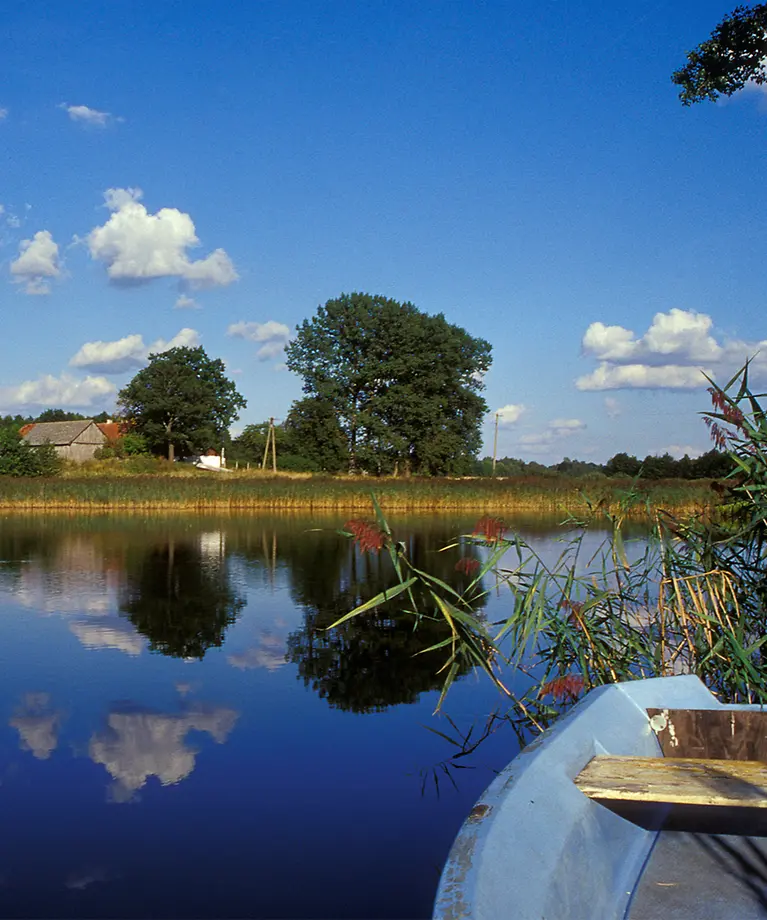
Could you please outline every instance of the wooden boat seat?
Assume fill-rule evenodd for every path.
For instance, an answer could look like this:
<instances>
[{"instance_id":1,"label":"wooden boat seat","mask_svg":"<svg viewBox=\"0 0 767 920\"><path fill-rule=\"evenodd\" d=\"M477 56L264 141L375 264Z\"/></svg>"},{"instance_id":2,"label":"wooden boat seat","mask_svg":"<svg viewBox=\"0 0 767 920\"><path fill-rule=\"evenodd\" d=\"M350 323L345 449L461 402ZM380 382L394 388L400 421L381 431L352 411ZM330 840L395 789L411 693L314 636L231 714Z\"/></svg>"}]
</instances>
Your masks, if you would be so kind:
<instances>
[{"instance_id":1,"label":"wooden boat seat","mask_svg":"<svg viewBox=\"0 0 767 920\"><path fill-rule=\"evenodd\" d=\"M648 718L663 751L663 757L647 757L600 755L593 758L575 779L576 785L589 797L634 823L651 830L674 830L704 833L767 836L767 712L722 710L648 710Z\"/></svg>"}]
</instances>

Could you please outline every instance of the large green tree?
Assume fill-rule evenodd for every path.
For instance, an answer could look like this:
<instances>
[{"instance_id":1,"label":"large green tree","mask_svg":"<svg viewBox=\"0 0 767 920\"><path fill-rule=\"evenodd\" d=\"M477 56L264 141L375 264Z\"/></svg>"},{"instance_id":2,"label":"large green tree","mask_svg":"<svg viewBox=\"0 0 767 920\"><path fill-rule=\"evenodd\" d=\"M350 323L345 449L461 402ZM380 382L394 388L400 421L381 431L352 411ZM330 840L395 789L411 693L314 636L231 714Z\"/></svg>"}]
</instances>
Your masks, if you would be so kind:
<instances>
[{"instance_id":1,"label":"large green tree","mask_svg":"<svg viewBox=\"0 0 767 920\"><path fill-rule=\"evenodd\" d=\"M117 403L135 431L143 436L152 449L166 451L169 460L173 460L176 452L186 454L218 446L226 436L227 429L238 416L239 410L245 407L246 401L237 391L234 383L225 376L223 361L209 358L202 347L177 347L162 353L150 355L148 366L139 371L119 393Z\"/></svg>"},{"instance_id":2,"label":"large green tree","mask_svg":"<svg viewBox=\"0 0 767 920\"><path fill-rule=\"evenodd\" d=\"M284 429L294 452L308 461L312 470L334 473L341 471L348 463L345 437L333 407L329 402L318 398L309 397L294 402L284 424Z\"/></svg>"},{"instance_id":3,"label":"large green tree","mask_svg":"<svg viewBox=\"0 0 767 920\"><path fill-rule=\"evenodd\" d=\"M474 457L480 445L480 425L488 406L480 394L484 387L482 377L491 364L491 344L446 321L442 314L432 316L418 310L413 304L361 293L344 294L319 307L315 316L299 325L295 339L286 348L288 367L303 377L305 394L332 408L345 440L350 471L386 472L398 468L407 473L438 474L458 472Z\"/></svg>"},{"instance_id":4,"label":"large green tree","mask_svg":"<svg viewBox=\"0 0 767 920\"><path fill-rule=\"evenodd\" d=\"M680 87L680 98L685 105L706 100L716 100L720 94L729 96L741 89L749 82L760 84L767 82L767 4L761 3L750 7L738 6L717 25L710 37L687 54L687 65L674 73L671 80Z\"/></svg>"}]
</instances>

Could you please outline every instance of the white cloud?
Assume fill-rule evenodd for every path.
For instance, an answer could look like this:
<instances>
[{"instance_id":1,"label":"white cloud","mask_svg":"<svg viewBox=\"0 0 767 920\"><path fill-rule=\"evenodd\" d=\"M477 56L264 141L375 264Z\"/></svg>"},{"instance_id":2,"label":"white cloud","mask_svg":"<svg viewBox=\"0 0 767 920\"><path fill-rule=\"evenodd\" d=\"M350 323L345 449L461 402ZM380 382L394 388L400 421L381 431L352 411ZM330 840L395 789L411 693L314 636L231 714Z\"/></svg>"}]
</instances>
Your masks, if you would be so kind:
<instances>
[{"instance_id":1,"label":"white cloud","mask_svg":"<svg viewBox=\"0 0 767 920\"><path fill-rule=\"evenodd\" d=\"M121 121L124 119L118 118L114 118L111 113L97 110L84 105L68 105L62 102L59 106L62 110L66 111L70 119L74 122L86 125L103 128L112 121Z\"/></svg>"},{"instance_id":2,"label":"white cloud","mask_svg":"<svg viewBox=\"0 0 767 920\"><path fill-rule=\"evenodd\" d=\"M200 334L195 330L189 327L185 327L169 340L158 339L148 347L148 354L155 354L163 353L171 349L179 347L188 347L192 348L198 346L200 341Z\"/></svg>"},{"instance_id":3,"label":"white cloud","mask_svg":"<svg viewBox=\"0 0 767 920\"><path fill-rule=\"evenodd\" d=\"M547 430L542 432L526 434L520 437L520 444L530 448L548 448L554 443L555 439L553 432Z\"/></svg>"},{"instance_id":4,"label":"white cloud","mask_svg":"<svg viewBox=\"0 0 767 920\"><path fill-rule=\"evenodd\" d=\"M48 374L34 381L26 381L15 387L0 387L0 407L17 409L36 406L49 406L85 408L104 404L105 400L114 396L116 388L112 383L103 377L88 376L80 381L64 374L57 378Z\"/></svg>"},{"instance_id":5,"label":"white cloud","mask_svg":"<svg viewBox=\"0 0 767 920\"><path fill-rule=\"evenodd\" d=\"M145 361L148 352L142 336L138 334L133 334L112 342L97 341L84 343L75 356L70 360L69 364L74 367L86 367L101 373L120 373L139 366Z\"/></svg>"},{"instance_id":6,"label":"white cloud","mask_svg":"<svg viewBox=\"0 0 767 920\"><path fill-rule=\"evenodd\" d=\"M200 307L195 300L182 293L177 299L174 305L175 308L180 309L196 309Z\"/></svg>"},{"instance_id":7,"label":"white cloud","mask_svg":"<svg viewBox=\"0 0 767 920\"><path fill-rule=\"evenodd\" d=\"M520 437L520 443L529 448L545 450L562 440L586 429L586 424L579 419L567 418L559 418L549 422L545 430L541 432L527 434Z\"/></svg>"},{"instance_id":8,"label":"white cloud","mask_svg":"<svg viewBox=\"0 0 767 920\"><path fill-rule=\"evenodd\" d=\"M767 96L767 85L758 83L752 79L745 81L742 91L745 94L756 94L762 97ZM721 104L726 104L732 101L730 97L720 96L717 101ZM763 74L767 66L767 58L762 58L760 63Z\"/></svg>"},{"instance_id":9,"label":"white cloud","mask_svg":"<svg viewBox=\"0 0 767 920\"><path fill-rule=\"evenodd\" d=\"M709 375L731 376L737 368L767 345L767 341L752 342L734 339L718 342L712 333L713 323L709 315L674 308L667 313L656 313L646 333L638 338L633 331L617 325L610 326L599 322L592 323L587 329L582 342L584 354L595 358L601 363L592 373L582 376L575 382L579 390L601 390L639 388L693 389L708 385L701 371ZM767 353L756 358L751 370L767 375Z\"/></svg>"},{"instance_id":10,"label":"white cloud","mask_svg":"<svg viewBox=\"0 0 767 920\"><path fill-rule=\"evenodd\" d=\"M61 273L59 261L59 247L48 230L37 231L31 240L22 240L19 246L19 257L11 263L10 268L14 283L20 283L25 285L25 294L49 294L50 288L46 279L59 277Z\"/></svg>"},{"instance_id":11,"label":"white cloud","mask_svg":"<svg viewBox=\"0 0 767 920\"><path fill-rule=\"evenodd\" d=\"M6 108L0 108L0 121L5 120L9 114L9 110Z\"/></svg>"},{"instance_id":12,"label":"white cloud","mask_svg":"<svg viewBox=\"0 0 767 920\"><path fill-rule=\"evenodd\" d=\"M683 445L671 444L654 451L654 456L661 456L665 454L669 454L676 459L680 459L686 455L692 458L700 457L705 451L701 448L690 445Z\"/></svg>"},{"instance_id":13,"label":"white cloud","mask_svg":"<svg viewBox=\"0 0 767 920\"><path fill-rule=\"evenodd\" d=\"M648 330L641 338L637 339L633 331L620 326L608 326L600 322L591 323L583 337L583 351L599 360L625 364L651 364L657 366L674 363L685 365L710 363L720 361L723 350L710 333L713 323L708 315L673 308L668 314L656 313Z\"/></svg>"},{"instance_id":14,"label":"white cloud","mask_svg":"<svg viewBox=\"0 0 767 920\"><path fill-rule=\"evenodd\" d=\"M113 283L132 284L143 283L155 278L177 277L192 290L227 285L239 278L229 257L223 249L218 249L202 259L195 261L189 259L187 250L200 244L191 217L175 208L163 208L151 215L140 201L143 192L137 188L124 189L108 189L104 195L106 207L113 212L104 225L92 229L87 239L90 253L93 258L106 264L108 277Z\"/></svg>"},{"instance_id":15,"label":"white cloud","mask_svg":"<svg viewBox=\"0 0 767 920\"><path fill-rule=\"evenodd\" d=\"M118 785L115 797L117 801L126 801L145 784L149 776L156 776L162 785L176 784L188 776L194 768L196 751L186 746L185 739L189 731L206 732L219 744L225 742L238 717L237 711L224 708L210 708L194 705L180 714L169 714L140 711L136 712L110 712L105 732L92 736L89 745L89 754L94 763L102 763Z\"/></svg>"},{"instance_id":16,"label":"white cloud","mask_svg":"<svg viewBox=\"0 0 767 920\"><path fill-rule=\"evenodd\" d=\"M219 248L203 259L188 263L185 267L182 276L190 288L195 290L219 286L226 286L239 278L230 259L226 252Z\"/></svg>"},{"instance_id":17,"label":"white cloud","mask_svg":"<svg viewBox=\"0 0 767 920\"><path fill-rule=\"evenodd\" d=\"M605 397L604 401L605 411L609 419L614 419L620 416L622 412L622 409L618 400L612 397Z\"/></svg>"},{"instance_id":18,"label":"white cloud","mask_svg":"<svg viewBox=\"0 0 767 920\"><path fill-rule=\"evenodd\" d=\"M146 345L141 334L132 334L111 342L97 341L84 343L69 362L70 366L88 369L98 373L111 374L119 374L146 364L149 355L162 353L174 347L196 347L199 343L199 332L190 328L182 328L170 341L159 339L150 345Z\"/></svg>"},{"instance_id":19,"label":"white cloud","mask_svg":"<svg viewBox=\"0 0 767 920\"><path fill-rule=\"evenodd\" d=\"M713 376L713 370L673 365L654 367L641 364L617 365L602 363L595 371L576 380L577 389L587 391L639 388L650 389L695 389L708 385L702 371Z\"/></svg>"},{"instance_id":20,"label":"white cloud","mask_svg":"<svg viewBox=\"0 0 767 920\"><path fill-rule=\"evenodd\" d=\"M230 325L227 330L227 335L234 337L241 338L261 344L256 356L258 360L264 361L281 354L290 337L290 330L287 325L273 320L269 320L264 323L241 321Z\"/></svg>"},{"instance_id":21,"label":"white cloud","mask_svg":"<svg viewBox=\"0 0 767 920\"><path fill-rule=\"evenodd\" d=\"M494 411L499 418L499 426L506 427L516 423L521 416L526 410L525 406L521 404L508 404Z\"/></svg>"},{"instance_id":22,"label":"white cloud","mask_svg":"<svg viewBox=\"0 0 767 920\"><path fill-rule=\"evenodd\" d=\"M117 211L131 204L139 201L143 196L143 191L138 187L130 187L128 188L108 188L104 194L104 206L111 211Z\"/></svg>"},{"instance_id":23,"label":"white cloud","mask_svg":"<svg viewBox=\"0 0 767 920\"><path fill-rule=\"evenodd\" d=\"M576 419L559 418L553 420L549 423L548 428L560 436L566 436L577 431L585 429L587 426L583 421Z\"/></svg>"},{"instance_id":24,"label":"white cloud","mask_svg":"<svg viewBox=\"0 0 767 920\"><path fill-rule=\"evenodd\" d=\"M261 361L265 361L283 354L285 345L285 342L277 340L264 344L256 353L257 360Z\"/></svg>"},{"instance_id":25,"label":"white cloud","mask_svg":"<svg viewBox=\"0 0 767 920\"><path fill-rule=\"evenodd\" d=\"M21 749L31 751L35 758L43 760L48 759L57 746L58 740L58 729L62 720L62 713L51 708L49 695L44 693L26 694L21 705L10 720L9 724L19 732Z\"/></svg>"}]
</instances>

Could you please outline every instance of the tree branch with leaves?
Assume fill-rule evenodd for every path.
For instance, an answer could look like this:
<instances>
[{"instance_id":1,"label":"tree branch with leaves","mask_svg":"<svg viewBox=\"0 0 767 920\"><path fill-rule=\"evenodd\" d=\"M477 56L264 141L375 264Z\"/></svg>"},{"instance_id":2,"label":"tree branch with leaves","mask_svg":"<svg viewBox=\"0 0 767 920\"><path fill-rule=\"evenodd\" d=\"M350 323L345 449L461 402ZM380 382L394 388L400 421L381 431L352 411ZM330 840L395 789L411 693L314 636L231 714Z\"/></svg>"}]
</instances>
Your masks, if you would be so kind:
<instances>
[{"instance_id":1,"label":"tree branch with leaves","mask_svg":"<svg viewBox=\"0 0 767 920\"><path fill-rule=\"evenodd\" d=\"M687 54L687 65L674 73L671 80L681 88L680 98L685 106L705 100L715 100L721 95L729 96L742 89L749 83L760 85L767 81L767 4L758 4L752 7L739 6L725 17L716 27L709 38Z\"/></svg>"}]
</instances>

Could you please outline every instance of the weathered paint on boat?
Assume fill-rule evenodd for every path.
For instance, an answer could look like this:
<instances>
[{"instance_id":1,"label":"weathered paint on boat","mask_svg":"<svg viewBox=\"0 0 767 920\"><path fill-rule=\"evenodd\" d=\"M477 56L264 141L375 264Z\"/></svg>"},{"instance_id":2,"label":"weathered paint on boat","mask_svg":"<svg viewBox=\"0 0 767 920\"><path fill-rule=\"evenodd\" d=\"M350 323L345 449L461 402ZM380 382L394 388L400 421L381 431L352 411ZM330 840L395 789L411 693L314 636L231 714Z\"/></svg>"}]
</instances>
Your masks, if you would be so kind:
<instances>
[{"instance_id":1,"label":"weathered paint on boat","mask_svg":"<svg viewBox=\"0 0 767 920\"><path fill-rule=\"evenodd\" d=\"M719 709L724 707L695 676L688 675L615 684L593 690L554 726L525 748L490 785L465 822L452 847L440 881L433 915L436 920L594 920L622 920L657 835L613 814L581 793L572 781L596 754L662 756L646 712L647 708Z\"/></svg>"}]
</instances>

